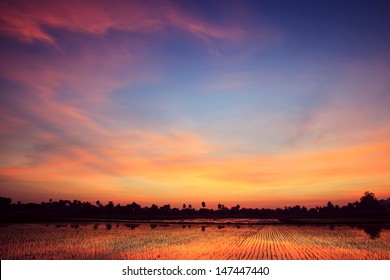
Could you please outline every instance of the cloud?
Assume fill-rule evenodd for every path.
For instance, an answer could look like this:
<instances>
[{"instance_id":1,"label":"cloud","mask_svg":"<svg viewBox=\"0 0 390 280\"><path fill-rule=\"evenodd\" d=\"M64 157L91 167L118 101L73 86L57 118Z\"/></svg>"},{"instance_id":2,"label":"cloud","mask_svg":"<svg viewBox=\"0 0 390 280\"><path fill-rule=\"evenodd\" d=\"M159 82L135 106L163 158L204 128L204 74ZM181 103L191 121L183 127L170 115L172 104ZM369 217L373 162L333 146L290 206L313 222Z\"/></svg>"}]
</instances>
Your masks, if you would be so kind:
<instances>
[{"instance_id":1,"label":"cloud","mask_svg":"<svg viewBox=\"0 0 390 280\"><path fill-rule=\"evenodd\" d=\"M170 2L166 2L163 6L156 6L144 1L29 1L2 1L0 17L3 23L0 32L18 38L22 41L30 43L34 41L41 41L53 45L57 44L55 36L48 30L51 28L91 34L99 36L104 35L111 30L119 30L129 32L153 33L158 32L170 26L184 30L198 37L207 42L211 39L234 41L242 39L245 34L244 30L238 26L224 27L219 27L211 24L201 18L184 12Z\"/></svg>"},{"instance_id":2,"label":"cloud","mask_svg":"<svg viewBox=\"0 0 390 280\"><path fill-rule=\"evenodd\" d=\"M57 28L99 35L104 35L108 30L113 29L123 30L133 32L141 31L146 32L152 32L160 29L161 22L148 13L147 7L139 1L114 1L109 3L101 1L3 1L1 5L1 18L4 24L0 31L17 37L23 41L30 42L36 40L45 42L51 44L56 44L55 39L47 30L47 28Z\"/></svg>"},{"instance_id":3,"label":"cloud","mask_svg":"<svg viewBox=\"0 0 390 280\"><path fill-rule=\"evenodd\" d=\"M238 50L243 56L269 41L277 41L278 31L260 23L252 27L241 13L232 19L215 20L198 11L191 13L172 2L159 6L143 1L1 1L0 6L1 35L14 37L27 44L16 44L10 37L2 47L0 72L2 92L0 99L0 177L2 181L1 191L31 194L38 198L38 193L79 194L88 199L102 195L120 197L123 193L141 197L148 196L150 200L188 197L251 200L258 196L279 197L318 196L339 188L343 191L370 183L371 191L384 193L384 183L388 178L390 129L387 124L389 101L387 89L388 66L366 63L340 66L340 61L323 72L282 62L283 69L276 67L272 57L263 64L256 60L244 65L247 60L233 51L217 65L210 66L214 61L193 61L200 56L188 56L191 76L181 79L187 73L177 73L177 66L183 63L176 59L176 50L171 46L182 40L199 43L215 55L223 55L223 50ZM320 76L330 69L339 69L335 75Z\"/></svg>"},{"instance_id":4,"label":"cloud","mask_svg":"<svg viewBox=\"0 0 390 280\"><path fill-rule=\"evenodd\" d=\"M291 134L290 145L297 147L328 147L358 145L368 142L389 139L390 137L388 121L389 114L387 109L390 104L390 100L386 88L386 73L390 73L389 67L383 62L362 60L358 63L351 63L341 62L339 66L338 81L331 86L329 84L325 93L327 97L326 101L305 110L303 119L299 122L286 122L279 125Z\"/></svg>"},{"instance_id":5,"label":"cloud","mask_svg":"<svg viewBox=\"0 0 390 280\"><path fill-rule=\"evenodd\" d=\"M44 88L58 91L64 84L73 91L87 95L92 91L87 89L95 88L94 92L98 91L107 93L114 88L120 87L126 84L130 84L136 78L130 79L129 75L133 74L132 69L133 58L129 50L104 42L92 48L84 45L79 47L77 51L70 54L54 56L55 57L36 55L10 50L4 50L2 57L5 67L0 67L0 75L9 80L29 86L37 88Z\"/></svg>"}]
</instances>

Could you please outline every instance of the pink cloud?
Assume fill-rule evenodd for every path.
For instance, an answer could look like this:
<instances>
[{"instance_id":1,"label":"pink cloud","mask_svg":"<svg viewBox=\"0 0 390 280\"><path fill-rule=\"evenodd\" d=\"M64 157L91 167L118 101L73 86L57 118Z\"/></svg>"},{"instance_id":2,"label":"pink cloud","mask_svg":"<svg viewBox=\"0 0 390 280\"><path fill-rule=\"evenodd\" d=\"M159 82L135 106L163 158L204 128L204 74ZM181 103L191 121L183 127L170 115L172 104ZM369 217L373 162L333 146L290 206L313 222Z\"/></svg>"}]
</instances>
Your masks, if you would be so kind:
<instances>
[{"instance_id":1,"label":"pink cloud","mask_svg":"<svg viewBox=\"0 0 390 280\"><path fill-rule=\"evenodd\" d=\"M179 9L170 2L166 2L163 6L155 6L143 1L60 1L3 1L0 6L1 10L0 17L3 22L0 32L16 37L25 42L41 41L53 45L57 44L55 38L47 31L45 27L63 29L97 35L104 35L110 30L122 30L128 32L158 32L170 26L184 30L198 37L207 42L211 39L234 41L240 41L247 33L239 26L220 27L209 23L201 18L186 13Z\"/></svg>"},{"instance_id":2,"label":"pink cloud","mask_svg":"<svg viewBox=\"0 0 390 280\"><path fill-rule=\"evenodd\" d=\"M150 71L146 72L136 67L139 62L140 58L135 58L133 54L126 48L106 42L103 42L93 48L86 46L82 46L75 52L67 54L58 55L54 57L36 56L27 53L17 52L10 50L2 55L2 61L6 67L0 67L0 76L15 83L22 84L30 89L30 95L52 98L61 96L62 100L75 98L79 100L89 99L89 102L96 103L106 101L106 97L114 90L142 82L152 82L159 79L157 72Z\"/></svg>"},{"instance_id":3,"label":"pink cloud","mask_svg":"<svg viewBox=\"0 0 390 280\"><path fill-rule=\"evenodd\" d=\"M203 20L195 15L191 14L185 13L173 7L169 7L165 9L166 17L170 24L175 27L186 31L202 39L203 41L208 42L213 39L230 41L231 42L238 42L242 40L248 36L247 32L241 27L232 24L228 26L220 26L214 25Z\"/></svg>"},{"instance_id":4,"label":"pink cloud","mask_svg":"<svg viewBox=\"0 0 390 280\"><path fill-rule=\"evenodd\" d=\"M159 30L161 25L160 20L155 18L149 13L147 8L142 2L128 1L117 1L111 2L91 1L9 1L3 1L1 5L1 12L0 16L4 23L0 30L4 33L12 35L17 37L23 41L30 42L37 40L51 44L55 44L55 38L46 31L44 27L59 28L80 32L102 35L111 29L116 29L130 31L140 31L147 32Z\"/></svg>"}]
</instances>

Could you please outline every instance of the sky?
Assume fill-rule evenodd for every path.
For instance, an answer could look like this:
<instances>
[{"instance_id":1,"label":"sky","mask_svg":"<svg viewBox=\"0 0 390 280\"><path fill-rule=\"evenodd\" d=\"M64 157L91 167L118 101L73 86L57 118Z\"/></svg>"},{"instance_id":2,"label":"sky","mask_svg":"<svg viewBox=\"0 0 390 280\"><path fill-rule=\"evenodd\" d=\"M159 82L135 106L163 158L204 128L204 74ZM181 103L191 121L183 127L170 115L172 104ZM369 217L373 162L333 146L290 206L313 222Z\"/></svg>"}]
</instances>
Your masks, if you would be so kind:
<instances>
[{"instance_id":1,"label":"sky","mask_svg":"<svg viewBox=\"0 0 390 280\"><path fill-rule=\"evenodd\" d=\"M216 209L219 202L227 206L239 204L243 207L280 207L299 204L309 206L323 205L330 201L341 204L357 200L368 190L383 198L390 197L390 7L389 1L111 1L0 1L0 195L24 202L37 202L62 199L121 203L126 204L134 201L144 206L169 204L179 208L184 202L198 209L204 200L208 208Z\"/></svg>"}]
</instances>

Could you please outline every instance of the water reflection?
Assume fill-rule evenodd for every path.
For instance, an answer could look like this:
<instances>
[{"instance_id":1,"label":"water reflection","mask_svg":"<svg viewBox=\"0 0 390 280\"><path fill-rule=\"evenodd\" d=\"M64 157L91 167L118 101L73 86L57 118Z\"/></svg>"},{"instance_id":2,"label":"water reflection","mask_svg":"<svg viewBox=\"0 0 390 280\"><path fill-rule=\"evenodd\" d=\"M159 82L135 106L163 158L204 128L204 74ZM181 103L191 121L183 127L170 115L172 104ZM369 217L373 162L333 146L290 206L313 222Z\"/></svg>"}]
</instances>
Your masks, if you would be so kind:
<instances>
[{"instance_id":1,"label":"water reflection","mask_svg":"<svg viewBox=\"0 0 390 280\"><path fill-rule=\"evenodd\" d=\"M96 230L101 226L107 230L111 230L115 227L119 229L122 225L123 226L132 230L136 229L142 225L146 226L149 225L151 229L162 228L170 228L168 227L183 229L192 229L194 224L197 230L201 229L201 232L205 232L207 227L216 229L220 230L225 229L229 229L244 230L249 228L253 228L260 225L246 224L202 224L204 225L186 223L182 224L176 224L156 222L146 223L137 221L129 223L112 223L102 224L96 223L91 225L93 229ZM338 229L340 230L349 228L353 229L358 229L362 231L366 234L368 239L375 240L381 238L382 231L390 229L390 224L364 224L360 225L356 224L348 224L350 225L342 224L316 225L307 225L302 224L298 225L290 225L296 227L320 227L332 231ZM92 224L87 223L81 223L55 224L45 223L41 225L48 228L52 227L59 229L69 227L78 230L82 227L89 226ZM5 224L0 224L0 227L4 227L8 225ZM268 226L272 227L272 225L265 225Z\"/></svg>"},{"instance_id":2,"label":"water reflection","mask_svg":"<svg viewBox=\"0 0 390 280\"><path fill-rule=\"evenodd\" d=\"M189 228L191 228L191 224L183 224L181 225L182 229Z\"/></svg>"},{"instance_id":3,"label":"water reflection","mask_svg":"<svg viewBox=\"0 0 390 280\"><path fill-rule=\"evenodd\" d=\"M372 224L367 224L365 225L349 225L348 227L352 228L356 228L360 230L363 230L365 234L367 234L368 237L373 240L378 239L382 236L380 235L383 229L390 229L390 225ZM332 232L334 230L336 226L340 227L344 227L341 225L330 225L329 228Z\"/></svg>"},{"instance_id":4,"label":"water reflection","mask_svg":"<svg viewBox=\"0 0 390 280\"><path fill-rule=\"evenodd\" d=\"M68 227L67 226L69 225L65 224L56 224L56 228Z\"/></svg>"},{"instance_id":5,"label":"water reflection","mask_svg":"<svg viewBox=\"0 0 390 280\"><path fill-rule=\"evenodd\" d=\"M139 224L125 224L125 227L130 228L132 230L133 230L141 225Z\"/></svg>"},{"instance_id":6,"label":"water reflection","mask_svg":"<svg viewBox=\"0 0 390 280\"><path fill-rule=\"evenodd\" d=\"M381 225L364 225L357 228L361 229L365 230L364 231L372 240L380 238L380 234L383 228Z\"/></svg>"},{"instance_id":7,"label":"water reflection","mask_svg":"<svg viewBox=\"0 0 390 280\"><path fill-rule=\"evenodd\" d=\"M260 259L266 256L283 256L283 258L301 259L390 259L390 224L356 224L290 225L271 225L219 224L203 223L192 224L184 222L182 224L153 221L128 220L124 221L107 221L75 221L47 223L33 224L13 224L0 229L0 240L3 240L0 256L7 259L32 259L33 257L47 259L51 258L70 259L118 258L129 259L163 259L175 256L179 259L209 258L222 259L238 259L247 258ZM129 248L127 255L115 255L118 251L123 252L122 248ZM205 239L211 245L203 251ZM96 251L107 252L106 255L96 255ZM65 237L70 242L65 242L57 236ZM28 241L32 246L23 246ZM49 241L50 251L46 248ZM300 248L307 248L308 253ZM95 250L84 250L91 247ZM239 245L245 240L244 246Z\"/></svg>"}]
</instances>

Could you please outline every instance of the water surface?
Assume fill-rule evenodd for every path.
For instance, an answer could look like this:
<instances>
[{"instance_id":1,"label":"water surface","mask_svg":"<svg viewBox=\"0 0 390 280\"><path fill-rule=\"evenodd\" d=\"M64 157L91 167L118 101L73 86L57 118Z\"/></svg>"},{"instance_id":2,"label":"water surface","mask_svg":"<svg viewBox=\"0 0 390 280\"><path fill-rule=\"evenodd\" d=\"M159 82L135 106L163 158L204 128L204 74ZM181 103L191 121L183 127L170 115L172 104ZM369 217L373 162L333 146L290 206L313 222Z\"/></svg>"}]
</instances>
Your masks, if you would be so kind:
<instances>
[{"instance_id":1,"label":"water surface","mask_svg":"<svg viewBox=\"0 0 390 280\"><path fill-rule=\"evenodd\" d=\"M283 259L390 259L390 228L376 225L358 226L341 226L335 225L329 226L266 224L243 223L237 224L229 222L225 223L210 223L210 221L199 221L195 224L187 223L164 223L152 221L141 223L132 222L120 223L61 223L39 224L13 224L0 227L1 259L150 259Z\"/></svg>"}]
</instances>

